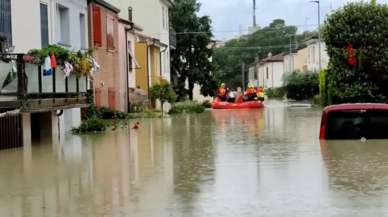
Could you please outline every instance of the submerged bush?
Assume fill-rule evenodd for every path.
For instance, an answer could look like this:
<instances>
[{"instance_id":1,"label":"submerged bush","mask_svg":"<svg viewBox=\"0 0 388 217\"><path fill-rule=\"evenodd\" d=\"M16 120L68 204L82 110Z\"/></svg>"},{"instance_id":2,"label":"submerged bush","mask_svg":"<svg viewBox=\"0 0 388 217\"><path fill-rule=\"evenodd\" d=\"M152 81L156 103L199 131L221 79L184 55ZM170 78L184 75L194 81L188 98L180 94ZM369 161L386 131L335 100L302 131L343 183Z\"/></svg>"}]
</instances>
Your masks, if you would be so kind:
<instances>
[{"instance_id":1,"label":"submerged bush","mask_svg":"<svg viewBox=\"0 0 388 217\"><path fill-rule=\"evenodd\" d=\"M287 98L292 99L299 100L312 99L314 96L319 94L319 75L318 73L308 72L304 73L297 71L285 76L284 81L285 86L287 94Z\"/></svg>"},{"instance_id":2,"label":"submerged bush","mask_svg":"<svg viewBox=\"0 0 388 217\"><path fill-rule=\"evenodd\" d=\"M184 102L179 102L173 105L169 113L170 114L191 113L202 113L205 111L205 107L201 104L195 101L186 101Z\"/></svg>"},{"instance_id":3,"label":"submerged bush","mask_svg":"<svg viewBox=\"0 0 388 217\"><path fill-rule=\"evenodd\" d=\"M278 99L282 98L286 95L286 91L284 87L281 87L277 88L269 88L265 90L266 97L267 95L269 98L273 98Z\"/></svg>"},{"instance_id":4,"label":"submerged bush","mask_svg":"<svg viewBox=\"0 0 388 217\"><path fill-rule=\"evenodd\" d=\"M72 132L76 134L80 134L90 132L104 132L106 129L108 124L103 120L95 117L91 117L93 118L88 119L81 124L78 128L74 128L73 127Z\"/></svg>"},{"instance_id":5,"label":"submerged bush","mask_svg":"<svg viewBox=\"0 0 388 217\"><path fill-rule=\"evenodd\" d=\"M205 100L202 104L205 108L211 108L212 105L210 101L209 100Z\"/></svg>"}]
</instances>

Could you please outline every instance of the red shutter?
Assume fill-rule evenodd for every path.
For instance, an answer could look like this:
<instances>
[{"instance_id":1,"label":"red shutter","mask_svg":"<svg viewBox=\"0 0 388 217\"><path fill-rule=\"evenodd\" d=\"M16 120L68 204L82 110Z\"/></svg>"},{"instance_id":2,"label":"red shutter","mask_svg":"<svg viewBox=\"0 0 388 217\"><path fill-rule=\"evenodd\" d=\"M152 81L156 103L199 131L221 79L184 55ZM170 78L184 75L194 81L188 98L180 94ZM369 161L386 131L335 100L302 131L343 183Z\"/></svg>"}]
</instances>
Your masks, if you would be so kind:
<instances>
[{"instance_id":1,"label":"red shutter","mask_svg":"<svg viewBox=\"0 0 388 217\"><path fill-rule=\"evenodd\" d=\"M96 6L93 6L93 33L94 45L97 46L101 46L102 44L102 37L101 20L101 11L100 7Z\"/></svg>"}]
</instances>

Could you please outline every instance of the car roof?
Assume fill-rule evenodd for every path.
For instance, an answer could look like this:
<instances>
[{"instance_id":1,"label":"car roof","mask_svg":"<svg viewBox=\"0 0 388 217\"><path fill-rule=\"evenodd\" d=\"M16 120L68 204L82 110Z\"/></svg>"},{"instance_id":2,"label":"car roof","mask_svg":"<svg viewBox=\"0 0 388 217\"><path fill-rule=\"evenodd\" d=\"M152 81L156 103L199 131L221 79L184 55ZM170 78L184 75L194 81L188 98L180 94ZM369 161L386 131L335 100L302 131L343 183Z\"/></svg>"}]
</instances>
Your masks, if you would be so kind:
<instances>
[{"instance_id":1,"label":"car roof","mask_svg":"<svg viewBox=\"0 0 388 217\"><path fill-rule=\"evenodd\" d=\"M388 112L388 104L378 103L355 103L353 104L341 104L329 106L324 109L324 112L327 113L335 112L340 111L359 110L387 110Z\"/></svg>"}]
</instances>

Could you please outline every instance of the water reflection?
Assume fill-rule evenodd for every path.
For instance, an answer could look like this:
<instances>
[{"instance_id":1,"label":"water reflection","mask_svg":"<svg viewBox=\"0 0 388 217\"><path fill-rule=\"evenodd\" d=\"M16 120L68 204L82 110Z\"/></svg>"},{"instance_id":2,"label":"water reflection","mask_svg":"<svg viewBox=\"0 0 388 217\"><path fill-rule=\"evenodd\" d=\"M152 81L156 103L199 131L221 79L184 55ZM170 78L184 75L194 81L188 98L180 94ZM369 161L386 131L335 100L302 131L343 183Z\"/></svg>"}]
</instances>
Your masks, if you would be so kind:
<instances>
[{"instance_id":1,"label":"water reflection","mask_svg":"<svg viewBox=\"0 0 388 217\"><path fill-rule=\"evenodd\" d=\"M384 147L384 141L363 143L341 142L319 145L318 136L321 110L317 109L293 109L269 102L269 107L262 110L230 111L210 111L200 115L183 115L163 119L141 120L140 130L120 128L106 134L89 135L80 137L68 135L60 141L49 142L22 149L0 152L0 216L27 217L54 216L89 217L119 217L124 216L147 217L184 217L287 216L382 216L388 211L383 205L386 193L388 152Z\"/></svg>"},{"instance_id":2,"label":"water reflection","mask_svg":"<svg viewBox=\"0 0 388 217\"><path fill-rule=\"evenodd\" d=\"M388 190L388 148L387 150L388 141L375 141L371 140L366 142L358 141L332 141L322 142L322 155L326 166L329 172L330 182L329 181L330 187L338 191L343 191L356 193L368 194L381 193Z\"/></svg>"}]
</instances>

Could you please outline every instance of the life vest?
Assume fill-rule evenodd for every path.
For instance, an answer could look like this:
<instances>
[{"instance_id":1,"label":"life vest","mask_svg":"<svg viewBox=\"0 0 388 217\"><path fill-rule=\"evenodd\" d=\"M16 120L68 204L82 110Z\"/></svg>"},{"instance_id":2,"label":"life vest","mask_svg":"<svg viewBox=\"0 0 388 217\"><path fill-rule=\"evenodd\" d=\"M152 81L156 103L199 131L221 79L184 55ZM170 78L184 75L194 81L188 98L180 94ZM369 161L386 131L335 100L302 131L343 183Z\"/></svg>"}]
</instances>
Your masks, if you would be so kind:
<instances>
[{"instance_id":1,"label":"life vest","mask_svg":"<svg viewBox=\"0 0 388 217\"><path fill-rule=\"evenodd\" d=\"M246 96L251 96L256 94L256 90L253 88L248 88L245 93Z\"/></svg>"},{"instance_id":2,"label":"life vest","mask_svg":"<svg viewBox=\"0 0 388 217\"><path fill-rule=\"evenodd\" d=\"M264 95L264 89L262 88L258 88L256 94L258 97L264 97L265 93Z\"/></svg>"}]
</instances>

